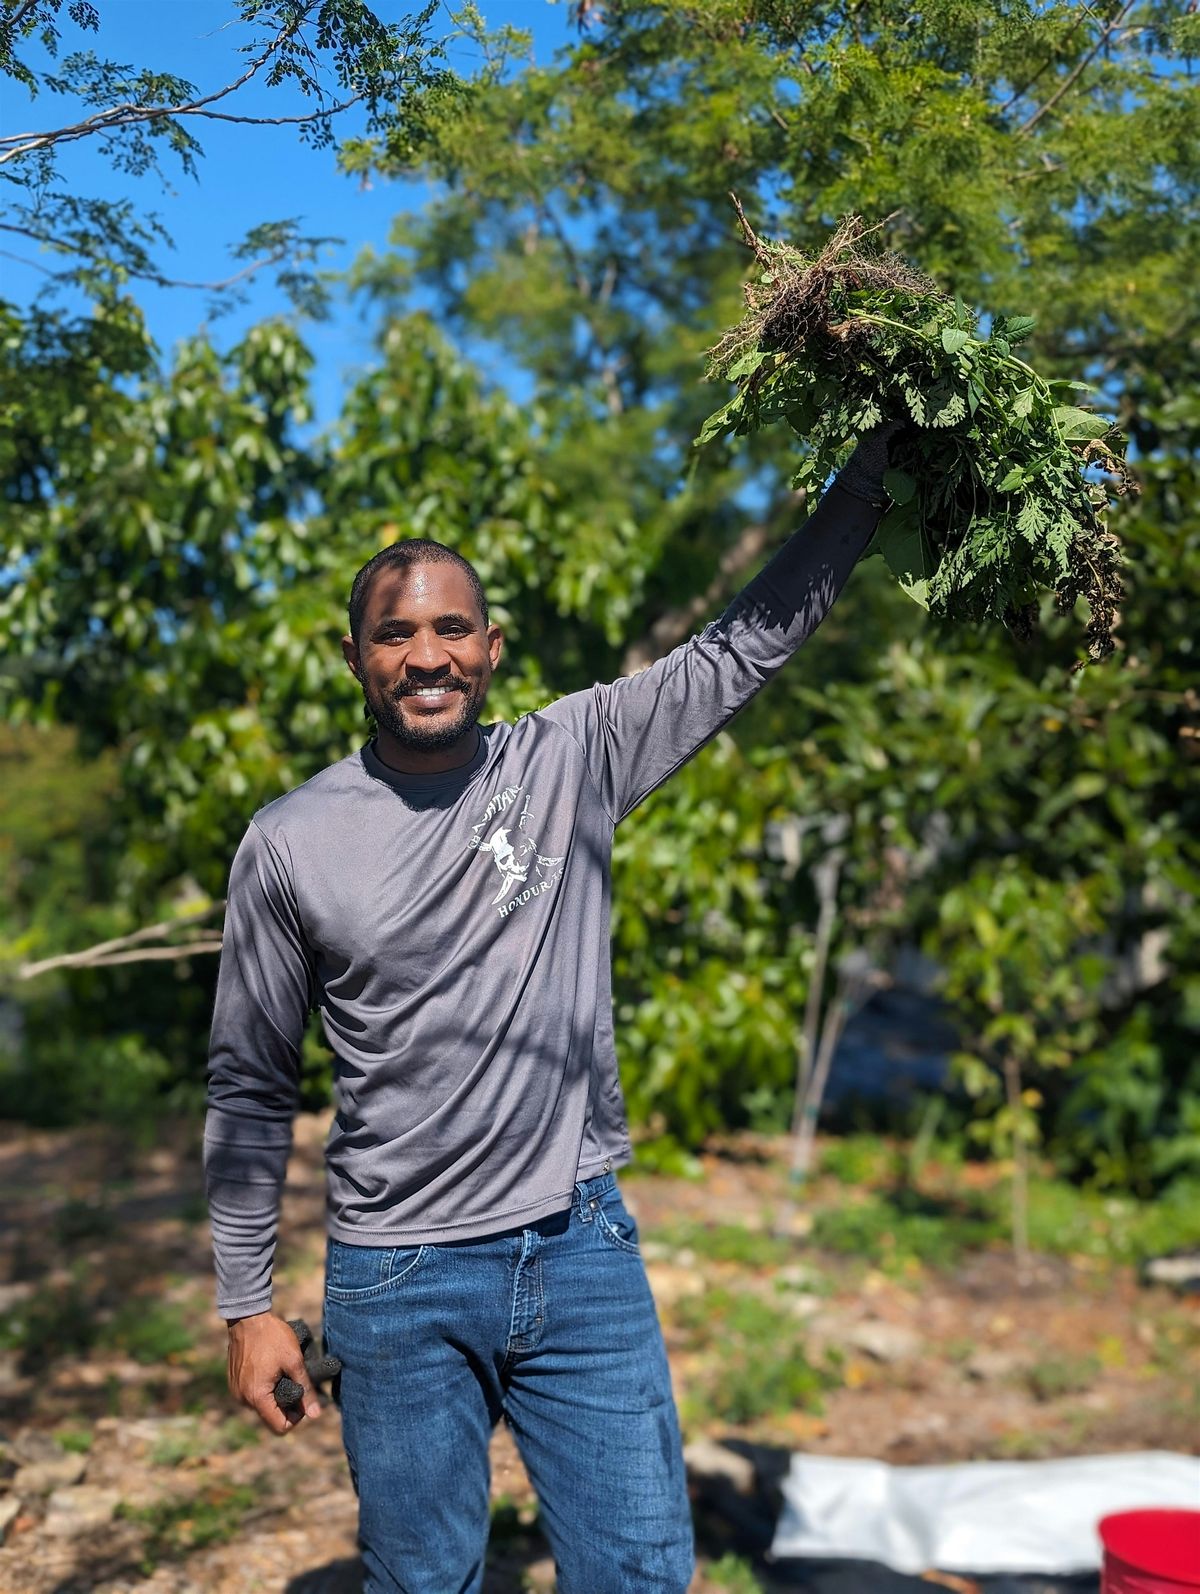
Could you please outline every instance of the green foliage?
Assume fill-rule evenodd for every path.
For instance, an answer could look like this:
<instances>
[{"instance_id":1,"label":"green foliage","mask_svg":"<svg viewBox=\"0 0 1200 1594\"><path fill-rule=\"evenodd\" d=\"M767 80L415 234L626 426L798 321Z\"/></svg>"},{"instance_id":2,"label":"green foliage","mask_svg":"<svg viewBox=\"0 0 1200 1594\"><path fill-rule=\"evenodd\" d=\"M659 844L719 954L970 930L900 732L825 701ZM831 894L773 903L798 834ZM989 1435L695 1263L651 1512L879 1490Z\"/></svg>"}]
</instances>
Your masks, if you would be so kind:
<instances>
[{"instance_id":1,"label":"green foliage","mask_svg":"<svg viewBox=\"0 0 1200 1594\"><path fill-rule=\"evenodd\" d=\"M872 1166L864 1151L871 1142L848 1141L848 1160L838 1158L839 1143L831 1144L827 1153L849 1183L866 1187L815 1208L811 1239L815 1247L865 1263L897 1277L925 1268L952 1269L967 1252L1001 1243L1007 1234L1006 1184L1001 1179L979 1188L957 1168L914 1183L907 1176L884 1172L879 1160ZM1035 1253L1087 1258L1108 1265L1135 1265L1151 1257L1200 1244L1200 1206L1196 1184L1181 1179L1151 1202L1080 1187L1035 1171L1029 1187L1030 1244Z\"/></svg>"},{"instance_id":2,"label":"green foliage","mask_svg":"<svg viewBox=\"0 0 1200 1594\"><path fill-rule=\"evenodd\" d=\"M151 1449L149 1459L153 1466L176 1467L185 1462L210 1455L230 1453L259 1443L260 1429L251 1421L238 1417L228 1418L214 1430L205 1426L198 1418L182 1418L162 1433Z\"/></svg>"},{"instance_id":3,"label":"green foliage","mask_svg":"<svg viewBox=\"0 0 1200 1594\"><path fill-rule=\"evenodd\" d=\"M55 61L62 41L63 0L33 0L27 4L7 3L0 25L0 72L45 101L67 101L42 115L42 131L0 136L0 177L8 186L7 229L33 241L60 264L47 269L47 292L71 283L109 303L130 279L210 291L210 315L243 301L249 275L273 267L277 289L298 311L321 315L328 305L328 288L316 267L322 245L337 241L304 233L296 219L262 221L229 249L239 268L220 283L176 282L158 262L173 240L156 213L143 211L132 201L82 195L62 183L57 160L60 146L90 138L115 171L137 178L151 176L168 187L167 160L194 179L204 152L195 130L209 116L228 118L248 127L289 119L303 143L331 147L337 118L353 106L361 106L367 132L397 154L420 143L424 98L445 101L463 88L439 62L444 51L428 37L434 4L389 22L360 0L236 0L224 25L242 29L226 83L200 87L174 74L104 58L91 49L72 49L55 72L36 68L17 51L33 37ZM255 76L262 85L293 96L276 117L248 114L232 98ZM64 19L85 36L102 34L102 10L86 0L71 0Z\"/></svg>"},{"instance_id":4,"label":"green foliage","mask_svg":"<svg viewBox=\"0 0 1200 1594\"><path fill-rule=\"evenodd\" d=\"M166 1497L149 1505L134 1507L123 1501L117 1508L117 1518L140 1526L146 1533L138 1568L149 1577L160 1563L181 1559L203 1548L228 1542L237 1536L248 1513L261 1503L268 1480L260 1478L246 1484L214 1483L186 1497Z\"/></svg>"},{"instance_id":5,"label":"green foliage","mask_svg":"<svg viewBox=\"0 0 1200 1594\"><path fill-rule=\"evenodd\" d=\"M21 1370L25 1373L38 1373L61 1358L85 1355L96 1343L99 1327L90 1301L80 1282L76 1278L63 1287L44 1287L0 1317L0 1347L19 1352Z\"/></svg>"},{"instance_id":6,"label":"green foliage","mask_svg":"<svg viewBox=\"0 0 1200 1594\"><path fill-rule=\"evenodd\" d=\"M763 1588L750 1563L738 1555L727 1553L706 1568L705 1577L710 1587L732 1594L762 1594Z\"/></svg>"},{"instance_id":7,"label":"green foliage","mask_svg":"<svg viewBox=\"0 0 1200 1594\"><path fill-rule=\"evenodd\" d=\"M63 1286L44 1286L0 1318L0 1347L18 1351L23 1372L37 1373L62 1358L82 1356L97 1348L118 1350L148 1365L159 1364L192 1348L195 1334L182 1310L170 1304L139 1297L126 1302L114 1312L103 1313L82 1279L76 1276Z\"/></svg>"},{"instance_id":8,"label":"green foliage","mask_svg":"<svg viewBox=\"0 0 1200 1594\"><path fill-rule=\"evenodd\" d=\"M122 1304L103 1325L98 1335L98 1343L103 1346L121 1350L143 1365L159 1365L175 1359L192 1348L195 1342L194 1316L177 1306L145 1297L133 1297Z\"/></svg>"},{"instance_id":9,"label":"green foliage","mask_svg":"<svg viewBox=\"0 0 1200 1594\"><path fill-rule=\"evenodd\" d=\"M65 1452L87 1454L91 1449L95 1439L95 1433L89 1428L64 1428L55 1431L54 1439Z\"/></svg>"},{"instance_id":10,"label":"green foliage","mask_svg":"<svg viewBox=\"0 0 1200 1594\"><path fill-rule=\"evenodd\" d=\"M1062 401L1064 389L1087 388L1084 383L1048 383L1012 351L1035 328L1032 316L997 317L981 336L978 315L901 260L867 243L869 232L856 217L846 218L816 256L756 237L742 213L742 225L762 278L747 287L748 313L720 339L710 358L708 376L737 381L739 393L703 425L698 445L731 430L741 436L784 423L804 441L805 457L792 486L820 484L837 468L855 435L886 422L908 422L892 447L884 485L893 503L882 518L874 543L905 591L924 608L949 619L1002 619L1026 636L1038 612L1038 590L1053 588L1060 609L1070 611L1081 594L1090 605L1089 656L1107 658L1119 598L1118 546L1099 518L1112 496L1132 485L1115 428L1096 415Z\"/></svg>"},{"instance_id":11,"label":"green foliage","mask_svg":"<svg viewBox=\"0 0 1200 1594\"><path fill-rule=\"evenodd\" d=\"M794 1248L790 1242L752 1228L744 1224L714 1224L693 1222L676 1224L652 1230L652 1237L656 1246L672 1252L687 1251L710 1260L766 1269L782 1266L793 1258Z\"/></svg>"},{"instance_id":12,"label":"green foliage","mask_svg":"<svg viewBox=\"0 0 1200 1594\"><path fill-rule=\"evenodd\" d=\"M699 1389L691 1395L689 1415L696 1421L722 1420L738 1424L798 1410L821 1411L822 1394L840 1383L836 1358L816 1363L806 1353L803 1330L794 1317L752 1293L719 1287L681 1301L675 1309L675 1319L689 1349L716 1351L718 1360Z\"/></svg>"},{"instance_id":13,"label":"green foliage","mask_svg":"<svg viewBox=\"0 0 1200 1594\"><path fill-rule=\"evenodd\" d=\"M23 983L10 970L215 900L249 814L362 740L362 702L337 652L350 577L381 543L409 532L439 535L479 562L511 643L490 707L505 716L660 654L719 608L804 513L791 487L795 442L780 427L706 450L689 481L690 443L709 408L698 362L739 311L742 264L726 196L736 190L755 223L814 255L841 214L888 216L879 241L960 297L1008 316L1007 342L1051 383L1083 376L1129 436L1142 495L1111 515L1128 557L1114 659L1074 677L1076 617L1047 612L1027 643L993 626L948 628L904 599L880 560L865 560L818 635L751 709L617 832L613 934L617 1035L631 1115L683 1157L715 1128L786 1115L797 1027L813 973L814 877L841 825L843 858L832 964L865 946L881 965L916 945L940 973L985 1146L1005 1154L1033 1132L1059 1167L1143 1195L1200 1177L1200 812L1194 634L1199 590L1197 277L1178 266L1196 237L1197 99L1187 77L1196 21L1146 2L1112 31L1108 11L1072 6L840 6L610 0L551 65L530 64L522 39L464 20L483 64L470 94L433 90L404 105L407 132L358 138L341 151L348 172L427 180L432 199L357 267L353 286L380 329L374 366L351 388L330 437L307 435L309 352L285 322L259 326L226 356L198 338L163 368L134 303L104 292L90 316L7 312L0 339L0 622L12 640L0 670L4 714L27 725L78 729L77 742L22 744L14 827L2 831L5 993L21 1012L2 1110L21 1115L124 1113L139 1094L197 1102L216 960L58 972ZM529 396L520 408L487 390L446 334L479 348ZM947 371L983 341L963 323L929 349ZM1014 1057L1028 1096L1014 1113L996 1086ZM326 1089L326 1054L309 1043L310 1101ZM1112 1232L1141 1234L1143 1206ZM17 763L4 758L6 813ZM1034 521L1014 504L1021 539Z\"/></svg>"},{"instance_id":14,"label":"green foliage","mask_svg":"<svg viewBox=\"0 0 1200 1594\"><path fill-rule=\"evenodd\" d=\"M1026 1380L1031 1393L1040 1401L1045 1402L1084 1392L1094 1384L1101 1371L1100 1362L1094 1356L1080 1356L1062 1355L1038 1360L1027 1369Z\"/></svg>"},{"instance_id":15,"label":"green foliage","mask_svg":"<svg viewBox=\"0 0 1200 1594\"><path fill-rule=\"evenodd\" d=\"M816 1212L811 1236L814 1246L864 1262L899 1277L926 1266L947 1271L969 1250L981 1248L1005 1232L990 1203L965 1199L946 1201L901 1190L885 1195L873 1195Z\"/></svg>"}]
</instances>

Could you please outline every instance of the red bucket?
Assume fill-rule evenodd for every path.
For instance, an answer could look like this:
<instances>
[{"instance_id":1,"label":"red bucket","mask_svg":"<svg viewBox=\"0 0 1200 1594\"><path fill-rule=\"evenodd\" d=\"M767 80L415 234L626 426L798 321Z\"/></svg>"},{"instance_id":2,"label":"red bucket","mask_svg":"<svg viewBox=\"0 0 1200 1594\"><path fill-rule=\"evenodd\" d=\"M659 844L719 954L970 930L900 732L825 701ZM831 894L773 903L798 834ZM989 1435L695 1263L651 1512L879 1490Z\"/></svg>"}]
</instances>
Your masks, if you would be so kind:
<instances>
[{"instance_id":1,"label":"red bucket","mask_svg":"<svg viewBox=\"0 0 1200 1594\"><path fill-rule=\"evenodd\" d=\"M1200 1510L1172 1509L1147 1509L1107 1514L1097 1526L1105 1550L1100 1594L1179 1594L1200 1589Z\"/></svg>"}]
</instances>

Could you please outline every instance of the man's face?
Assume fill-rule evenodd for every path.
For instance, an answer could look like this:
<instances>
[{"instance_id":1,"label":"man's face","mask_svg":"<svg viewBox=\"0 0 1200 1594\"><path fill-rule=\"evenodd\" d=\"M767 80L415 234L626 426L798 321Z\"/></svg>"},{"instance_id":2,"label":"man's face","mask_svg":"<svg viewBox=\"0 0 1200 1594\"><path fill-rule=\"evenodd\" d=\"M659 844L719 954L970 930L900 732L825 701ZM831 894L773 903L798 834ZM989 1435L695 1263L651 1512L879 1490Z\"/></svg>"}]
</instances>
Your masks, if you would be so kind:
<instances>
[{"instance_id":1,"label":"man's face","mask_svg":"<svg viewBox=\"0 0 1200 1594\"><path fill-rule=\"evenodd\" d=\"M499 662L503 636L498 626L485 626L467 575L455 563L441 562L380 569L369 588L357 647L349 636L343 639L343 650L381 732L409 751L429 753L449 750L472 730L483 708L493 671Z\"/></svg>"}]
</instances>

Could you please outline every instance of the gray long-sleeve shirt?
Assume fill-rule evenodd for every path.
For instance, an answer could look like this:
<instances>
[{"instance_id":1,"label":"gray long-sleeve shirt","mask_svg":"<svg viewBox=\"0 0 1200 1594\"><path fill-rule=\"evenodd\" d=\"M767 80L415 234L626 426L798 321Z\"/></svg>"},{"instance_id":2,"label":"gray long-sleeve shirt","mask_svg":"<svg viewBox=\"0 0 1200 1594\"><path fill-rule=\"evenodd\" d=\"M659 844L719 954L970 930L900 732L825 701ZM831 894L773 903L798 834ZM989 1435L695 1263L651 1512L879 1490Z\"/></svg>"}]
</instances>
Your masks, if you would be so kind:
<instances>
[{"instance_id":1,"label":"gray long-sleeve shirt","mask_svg":"<svg viewBox=\"0 0 1200 1594\"><path fill-rule=\"evenodd\" d=\"M614 825L732 719L821 622L870 538L879 511L834 485L806 523L718 619L641 673L576 693L515 721L482 726L472 762L441 775L407 776L383 764L369 743L255 813L232 863L211 1039L204 1158L221 1316L233 1318L269 1309L278 1213L297 1101L302 1034L315 1006L335 1058L336 1115L326 1148L328 1232L346 1243L399 1246L479 1236L525 1225L568 1206L575 1182L629 1161L631 1153L614 1048L610 986L610 856Z\"/></svg>"}]
</instances>

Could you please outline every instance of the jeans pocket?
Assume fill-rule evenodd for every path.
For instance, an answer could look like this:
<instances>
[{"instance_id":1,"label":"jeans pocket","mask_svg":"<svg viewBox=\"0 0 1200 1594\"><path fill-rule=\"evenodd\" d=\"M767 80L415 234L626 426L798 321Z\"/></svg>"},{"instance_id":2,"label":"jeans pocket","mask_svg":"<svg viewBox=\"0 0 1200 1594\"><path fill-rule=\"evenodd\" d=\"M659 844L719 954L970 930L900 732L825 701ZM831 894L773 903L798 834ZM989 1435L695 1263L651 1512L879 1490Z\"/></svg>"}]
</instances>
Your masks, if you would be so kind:
<instances>
[{"instance_id":1,"label":"jeans pocket","mask_svg":"<svg viewBox=\"0 0 1200 1594\"><path fill-rule=\"evenodd\" d=\"M325 1295L327 1300L344 1303L372 1300L404 1283L426 1260L431 1250L429 1245L398 1247L355 1246L331 1238L327 1253Z\"/></svg>"},{"instance_id":2,"label":"jeans pocket","mask_svg":"<svg viewBox=\"0 0 1200 1594\"><path fill-rule=\"evenodd\" d=\"M596 1224L603 1238L618 1249L640 1255L638 1229L635 1221L626 1208L618 1189L614 1188L602 1197L596 1211Z\"/></svg>"}]
</instances>

